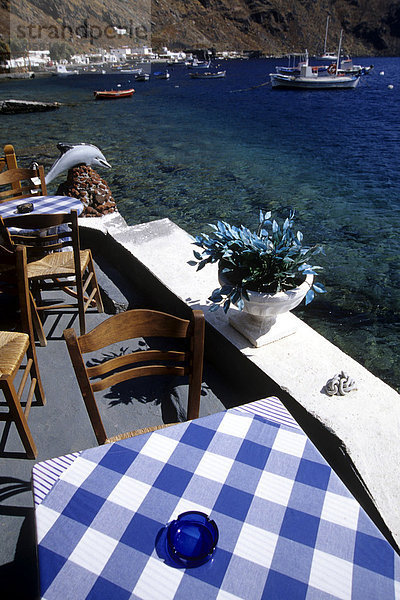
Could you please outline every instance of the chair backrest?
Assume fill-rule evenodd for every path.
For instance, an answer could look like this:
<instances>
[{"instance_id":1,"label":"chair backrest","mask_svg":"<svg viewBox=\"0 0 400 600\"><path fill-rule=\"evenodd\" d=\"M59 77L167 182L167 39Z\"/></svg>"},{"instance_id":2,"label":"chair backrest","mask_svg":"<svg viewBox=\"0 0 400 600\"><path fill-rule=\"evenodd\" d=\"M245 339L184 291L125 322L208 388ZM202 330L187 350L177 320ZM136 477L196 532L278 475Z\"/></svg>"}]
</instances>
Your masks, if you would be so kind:
<instances>
[{"instance_id":1,"label":"chair backrest","mask_svg":"<svg viewBox=\"0 0 400 600\"><path fill-rule=\"evenodd\" d=\"M18 167L17 160L14 148L12 144L6 144L4 147L4 157L0 157L0 173L6 169L15 169ZM11 184L12 189L20 189L21 185L20 181L16 181Z\"/></svg>"},{"instance_id":2,"label":"chair backrest","mask_svg":"<svg viewBox=\"0 0 400 600\"><path fill-rule=\"evenodd\" d=\"M5 245L12 248L18 245L23 245L29 248L28 257L42 256L51 252L58 251L65 247L72 247L76 256L77 267L76 272L80 272L79 263L79 256L80 244L79 237L78 216L76 210L73 210L69 213L42 214L34 213L22 214L17 216L2 218L0 215L0 234Z\"/></svg>"},{"instance_id":3,"label":"chair backrest","mask_svg":"<svg viewBox=\"0 0 400 600\"><path fill-rule=\"evenodd\" d=\"M109 441L95 400L95 392L105 389L120 382L140 377L166 375L189 376L189 385L187 419L190 420L199 417L199 411L203 362L205 321L203 311L193 310L191 320L186 320L162 312L145 309L135 309L114 315L86 334L78 337L72 328L64 330L64 336L82 395L96 436L99 444ZM149 348L115 356L106 361L87 366L83 358L84 354L95 352L113 344L137 338L153 338ZM184 349L177 349L172 342L177 339L185 340ZM169 339L173 349L165 350L165 343Z\"/></svg>"},{"instance_id":4,"label":"chair backrest","mask_svg":"<svg viewBox=\"0 0 400 600\"><path fill-rule=\"evenodd\" d=\"M14 148L11 144L4 145L4 157L0 157L0 172L7 168L8 169L13 169L17 168L17 161Z\"/></svg>"},{"instance_id":5,"label":"chair backrest","mask_svg":"<svg viewBox=\"0 0 400 600\"><path fill-rule=\"evenodd\" d=\"M31 307L31 297L29 289L27 274L27 258L26 249L22 246L17 246L14 250L10 250L0 245L0 279L3 283L14 286L17 291L19 300L20 311L21 327L22 331L28 334L32 345L34 346L34 338Z\"/></svg>"},{"instance_id":6,"label":"chair backrest","mask_svg":"<svg viewBox=\"0 0 400 600\"><path fill-rule=\"evenodd\" d=\"M34 195L46 195L47 191L43 165L36 168L9 168L0 173L0 204L11 200L28 197Z\"/></svg>"}]
</instances>

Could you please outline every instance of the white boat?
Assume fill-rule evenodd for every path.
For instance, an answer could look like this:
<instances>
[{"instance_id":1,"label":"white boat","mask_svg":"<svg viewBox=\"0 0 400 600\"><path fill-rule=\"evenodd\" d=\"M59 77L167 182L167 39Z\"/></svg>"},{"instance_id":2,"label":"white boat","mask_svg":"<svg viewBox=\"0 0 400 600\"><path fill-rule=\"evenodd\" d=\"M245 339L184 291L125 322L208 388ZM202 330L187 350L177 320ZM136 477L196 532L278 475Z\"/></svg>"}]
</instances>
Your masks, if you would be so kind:
<instances>
[{"instance_id":1,"label":"white boat","mask_svg":"<svg viewBox=\"0 0 400 600\"><path fill-rule=\"evenodd\" d=\"M157 71L153 72L153 76L157 79L168 79L170 78L170 74L167 69L164 71Z\"/></svg>"},{"instance_id":2,"label":"white boat","mask_svg":"<svg viewBox=\"0 0 400 600\"><path fill-rule=\"evenodd\" d=\"M272 87L306 89L338 89L355 88L358 84L360 79L360 75L347 75L338 71L338 62L332 63L328 69L326 74L321 75L316 68L309 64L308 52L306 50L305 55L305 59L301 64L299 74L293 74L278 72L270 74L271 83ZM342 32L341 31L338 53L340 57L340 53L342 38Z\"/></svg>"},{"instance_id":3,"label":"white boat","mask_svg":"<svg viewBox=\"0 0 400 600\"><path fill-rule=\"evenodd\" d=\"M141 68L119 68L115 70L117 71L115 72L125 74L130 74L139 75L143 73L143 69Z\"/></svg>"},{"instance_id":4,"label":"white boat","mask_svg":"<svg viewBox=\"0 0 400 600\"><path fill-rule=\"evenodd\" d=\"M188 65L187 63L187 66L190 70L191 68L198 69L206 69L210 67L211 65L211 61L201 61L196 58L195 57L191 63L190 61Z\"/></svg>"},{"instance_id":5,"label":"white boat","mask_svg":"<svg viewBox=\"0 0 400 600\"><path fill-rule=\"evenodd\" d=\"M271 73L270 75L272 87L280 87L306 89L338 89L355 88L359 82L360 76L344 75L320 75L312 71L312 66L301 67L301 72L299 76L293 75L287 75L279 73Z\"/></svg>"},{"instance_id":6,"label":"white boat","mask_svg":"<svg viewBox=\"0 0 400 600\"><path fill-rule=\"evenodd\" d=\"M190 73L190 77L194 79L214 79L221 78L225 77L226 73L226 71L219 71L213 72L208 71L204 72L192 72Z\"/></svg>"},{"instance_id":7,"label":"white boat","mask_svg":"<svg viewBox=\"0 0 400 600\"><path fill-rule=\"evenodd\" d=\"M300 75L300 72L302 65L306 64L308 57L307 51L302 53L291 53L286 55L288 62L287 66L282 66L280 65L275 67L277 73L281 73L287 75ZM312 67L313 71L318 72L322 72L327 70L327 65L313 65Z\"/></svg>"},{"instance_id":8,"label":"white boat","mask_svg":"<svg viewBox=\"0 0 400 600\"><path fill-rule=\"evenodd\" d=\"M340 69L339 67L338 73L342 73L348 75L365 75L369 73L373 69L373 65L366 66L358 65L354 65L351 58L341 59L340 65Z\"/></svg>"},{"instance_id":9,"label":"white boat","mask_svg":"<svg viewBox=\"0 0 400 600\"><path fill-rule=\"evenodd\" d=\"M136 75L135 76L135 81L148 81L150 78L150 74L146 72L143 72Z\"/></svg>"},{"instance_id":10,"label":"white boat","mask_svg":"<svg viewBox=\"0 0 400 600\"><path fill-rule=\"evenodd\" d=\"M328 16L327 18L324 45L324 49L322 55L318 56L317 59L322 60L337 61L339 55L341 54L337 54L333 52L328 52L327 49L327 41L329 26L329 21L330 17Z\"/></svg>"},{"instance_id":11,"label":"white boat","mask_svg":"<svg viewBox=\"0 0 400 600\"><path fill-rule=\"evenodd\" d=\"M76 74L80 73L79 72L78 70L67 70L66 66L64 65L57 65L56 68L56 74L59 76L68 76Z\"/></svg>"}]
</instances>

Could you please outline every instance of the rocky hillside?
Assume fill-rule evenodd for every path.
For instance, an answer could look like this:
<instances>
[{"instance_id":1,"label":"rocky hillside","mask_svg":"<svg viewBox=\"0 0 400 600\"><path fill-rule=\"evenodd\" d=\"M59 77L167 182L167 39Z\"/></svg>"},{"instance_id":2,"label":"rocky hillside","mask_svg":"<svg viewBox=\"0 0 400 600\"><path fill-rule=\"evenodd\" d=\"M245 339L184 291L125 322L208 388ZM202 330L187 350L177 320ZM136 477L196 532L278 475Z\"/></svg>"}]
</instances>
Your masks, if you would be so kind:
<instances>
[{"instance_id":1,"label":"rocky hillside","mask_svg":"<svg viewBox=\"0 0 400 600\"><path fill-rule=\"evenodd\" d=\"M396 0L115 0L93 0L89 2L81 0L0 0L1 22L1 34L6 35L8 23L11 22L11 38L25 39L31 48L60 40L69 41L76 47L94 46L147 45L159 50L164 45L171 49L205 48L247 50L260 50L264 53L273 54L293 50L300 51L306 48L312 53L322 50L325 33L326 17L330 15L328 48L331 52L337 48L340 29L344 29L344 49L354 55L400 55L400 3ZM124 35L115 31L115 27L126 31ZM11 21L7 12L11 5Z\"/></svg>"}]
</instances>

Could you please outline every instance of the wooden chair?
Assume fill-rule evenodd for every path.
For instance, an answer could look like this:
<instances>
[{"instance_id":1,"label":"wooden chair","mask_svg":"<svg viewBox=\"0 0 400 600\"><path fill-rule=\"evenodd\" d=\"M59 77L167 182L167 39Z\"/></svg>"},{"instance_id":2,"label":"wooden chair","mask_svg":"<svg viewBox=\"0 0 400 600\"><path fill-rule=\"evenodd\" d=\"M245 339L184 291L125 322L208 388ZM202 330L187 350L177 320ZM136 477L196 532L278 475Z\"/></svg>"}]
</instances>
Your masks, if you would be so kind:
<instances>
[{"instance_id":1,"label":"wooden chair","mask_svg":"<svg viewBox=\"0 0 400 600\"><path fill-rule=\"evenodd\" d=\"M1 277L10 285L15 284L19 300L22 333L6 331L0 331L0 388L3 392L9 409L9 413L0 413L0 421L15 422L18 431L28 457L34 459L37 455L37 450L27 422L34 394L39 405L44 405L46 401L40 376L34 341L31 314L31 306L26 267L26 248L18 247L14 253L8 253L3 249L0 255L0 267ZM15 388L14 380L21 366L24 356L26 356L26 365L18 389ZM31 382L24 409L21 402L28 378L30 374ZM18 272L23 275L17 277Z\"/></svg>"},{"instance_id":2,"label":"wooden chair","mask_svg":"<svg viewBox=\"0 0 400 600\"><path fill-rule=\"evenodd\" d=\"M29 335L35 362L37 362L36 357L34 331L34 327L39 320L34 299L29 289L27 270L27 249L23 246L19 246L9 249L0 245L0 294L7 294L12 297L17 299L16 305L19 305L20 323L20 327L21 331ZM42 386L39 378L40 387Z\"/></svg>"},{"instance_id":3,"label":"wooden chair","mask_svg":"<svg viewBox=\"0 0 400 600\"><path fill-rule=\"evenodd\" d=\"M12 200L21 199L35 195L47 195L47 191L43 166L37 166L37 168L9 168L0 173L0 204Z\"/></svg>"},{"instance_id":4,"label":"wooden chair","mask_svg":"<svg viewBox=\"0 0 400 600\"><path fill-rule=\"evenodd\" d=\"M81 335L85 333L85 314L90 305L96 306L99 313L104 310L99 287L97 281L92 255L90 249L80 251L78 220L76 210L68 214L25 214L14 217L0 218L0 232L6 239L6 244L11 248L21 244L28 248L28 254L27 275L30 285L34 287L35 304L34 312L48 311L65 308L78 308L80 331ZM66 303L61 300L53 304L48 304L42 301L41 291L62 289L78 301L74 303ZM45 346L47 341L40 321L35 323L40 345ZM19 232L14 229L21 228Z\"/></svg>"},{"instance_id":5,"label":"wooden chair","mask_svg":"<svg viewBox=\"0 0 400 600\"><path fill-rule=\"evenodd\" d=\"M0 157L0 173L6 169L17 169L18 165L17 164L17 160L14 148L12 144L6 144L4 147L4 157ZM16 181L11 184L13 189L17 189L21 187L20 181Z\"/></svg>"},{"instance_id":6,"label":"wooden chair","mask_svg":"<svg viewBox=\"0 0 400 600\"><path fill-rule=\"evenodd\" d=\"M204 336L204 314L198 310L193 311L191 320L185 320L166 313L144 309L134 309L110 317L85 335L78 337L72 328L63 331L72 363L93 429L99 444L108 443L160 428L154 427L133 431L112 437L107 436L95 398L95 393L120 382L142 377L161 375L189 376L187 420L198 418L199 413L203 360ZM147 340L152 337L150 348L116 356L104 362L90 366L85 365L83 355L101 350L112 344L143 337ZM176 339L184 340L186 347L182 350L165 350L164 345L167 340L171 347Z\"/></svg>"},{"instance_id":7,"label":"wooden chair","mask_svg":"<svg viewBox=\"0 0 400 600\"><path fill-rule=\"evenodd\" d=\"M4 145L4 157L0 157L0 172L7 168L8 169L13 169L17 168L17 161L14 148L11 144Z\"/></svg>"}]
</instances>

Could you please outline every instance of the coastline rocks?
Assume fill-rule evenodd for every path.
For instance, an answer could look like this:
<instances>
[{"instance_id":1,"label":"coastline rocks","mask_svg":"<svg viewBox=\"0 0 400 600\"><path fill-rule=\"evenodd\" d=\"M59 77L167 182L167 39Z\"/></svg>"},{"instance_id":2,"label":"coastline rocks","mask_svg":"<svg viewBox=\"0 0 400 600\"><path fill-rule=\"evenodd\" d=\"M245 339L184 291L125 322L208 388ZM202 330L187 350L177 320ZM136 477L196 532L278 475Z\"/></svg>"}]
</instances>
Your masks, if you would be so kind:
<instances>
[{"instance_id":1,"label":"coastline rocks","mask_svg":"<svg viewBox=\"0 0 400 600\"><path fill-rule=\"evenodd\" d=\"M81 216L88 217L97 217L117 211L117 207L108 184L90 166L80 165L69 169L66 182L60 184L57 190L57 195L68 195L79 199L84 205L84 210Z\"/></svg>"},{"instance_id":2,"label":"coastline rocks","mask_svg":"<svg viewBox=\"0 0 400 600\"><path fill-rule=\"evenodd\" d=\"M17 100L9 99L0 101L0 114L16 114L21 113L40 112L45 111L54 110L60 107L60 103L56 102L44 102L21 100Z\"/></svg>"}]
</instances>

